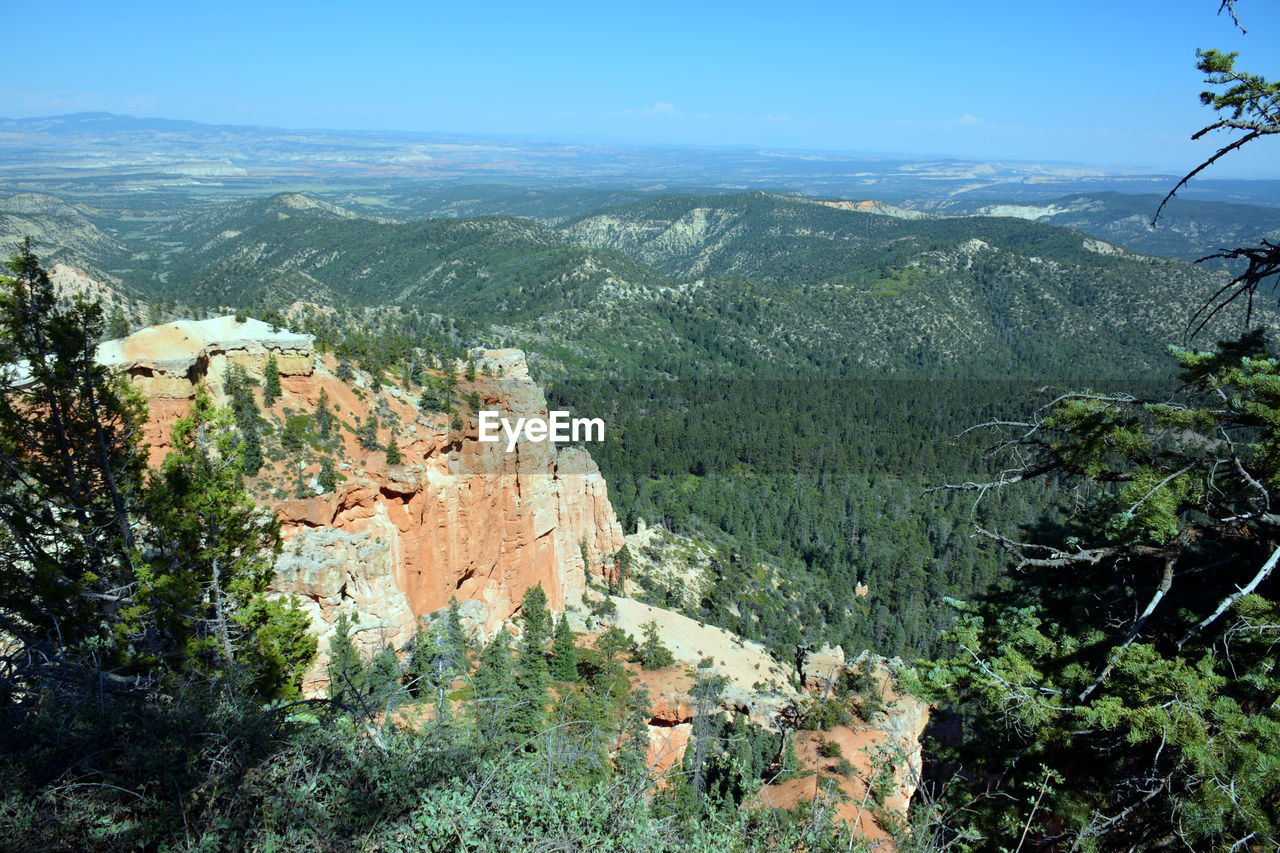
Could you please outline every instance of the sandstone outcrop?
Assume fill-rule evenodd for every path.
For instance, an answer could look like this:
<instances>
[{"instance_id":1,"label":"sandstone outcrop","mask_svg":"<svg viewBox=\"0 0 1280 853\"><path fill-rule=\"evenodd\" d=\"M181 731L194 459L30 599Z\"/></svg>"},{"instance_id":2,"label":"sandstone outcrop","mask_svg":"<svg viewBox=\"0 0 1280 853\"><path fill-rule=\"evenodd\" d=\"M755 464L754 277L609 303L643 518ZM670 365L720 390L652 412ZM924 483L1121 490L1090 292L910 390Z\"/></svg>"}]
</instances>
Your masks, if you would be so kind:
<instances>
[{"instance_id":1,"label":"sandstone outcrop","mask_svg":"<svg viewBox=\"0 0 1280 853\"><path fill-rule=\"evenodd\" d=\"M710 669L728 680L720 695L720 706L729 711L742 711L760 725L773 726L778 713L797 697L791 672L762 646L716 626L703 624L687 616L627 598L611 597L615 610L611 623L632 636L641 637L645 623L654 622L663 643L683 666L677 669L683 672L705 661L710 663ZM651 695L656 700L655 719L661 719L663 706L680 709L679 713L666 719L671 723L688 722L692 713L688 692L692 685L692 678L686 676L658 683L648 683Z\"/></svg>"},{"instance_id":2,"label":"sandstone outcrop","mask_svg":"<svg viewBox=\"0 0 1280 853\"><path fill-rule=\"evenodd\" d=\"M282 373L311 374L314 359L313 336L291 333L254 319L237 320L233 315L198 321L186 320L144 328L123 339L104 342L97 348L96 357L100 363L124 373L148 401L149 415L145 438L150 448L150 463L157 466L166 454L172 425L186 413L197 383L205 381L214 392L220 391L227 367L233 362L260 376L269 355L276 354Z\"/></svg>"},{"instance_id":3,"label":"sandstone outcrop","mask_svg":"<svg viewBox=\"0 0 1280 853\"><path fill-rule=\"evenodd\" d=\"M269 355L276 354L281 374L311 375L314 355L314 336L293 333L254 319L237 320L233 315L198 321L181 321L145 328L123 339L105 342L97 348L98 362L123 371L148 398L191 398L196 381L207 381L219 387L227 365L235 363L260 376Z\"/></svg>"},{"instance_id":4,"label":"sandstone outcrop","mask_svg":"<svg viewBox=\"0 0 1280 853\"><path fill-rule=\"evenodd\" d=\"M901 820L918 785L922 766L920 738L928 721L929 707L898 689L898 663L865 651L850 660L839 646L807 650L798 670L777 660L762 646L677 613L612 595L598 618L571 614L573 627L595 633L611 625L637 638L648 621L657 625L659 636L675 658L675 664L658 670L633 670L630 681L649 694L649 767L657 776L678 771L693 734L698 705L692 695L698 667L725 679L712 713L745 714L751 721L770 730L793 729L791 736L801 773L765 786L752 805L789 808L807 800L829 801L836 817L854 828L862 838L890 844L886 824ZM799 728L815 709L833 699L842 705L847 721L824 730ZM825 757L820 747L829 740L841 748L837 758Z\"/></svg>"},{"instance_id":5,"label":"sandstone outcrop","mask_svg":"<svg viewBox=\"0 0 1280 853\"><path fill-rule=\"evenodd\" d=\"M264 414L277 430L295 413L315 413L323 391L339 421L342 446L336 465L346 479L331 493L310 487L302 497L278 487L288 478L314 478L318 460L272 459L252 484L260 501L278 509L286 542L273 587L278 593L298 595L320 639L321 656L305 686L312 690L322 688L327 639L340 612L357 617L356 637L365 647L400 646L414 634L418 618L460 600L473 624L487 632L511 617L526 589L541 583L554 610L580 602L588 575L622 546L622 535L600 472L584 447L522 442L509 454L504 443L478 442L473 411L459 428L446 414L420 409L414 395L359 374L349 383L337 378L335 360L315 354L312 337L229 316L155 326L99 347L99 360L124 372L149 399L151 415L147 433L154 463L163 458L173 422L184 414L199 381L219 395L227 366L237 363L259 379L270 355L276 358L283 394ZM459 388L507 417L547 416L545 396L529 375L523 354L515 350L477 351L477 377ZM382 452L363 449L352 435L354 427L376 413L386 427L381 435L402 449L403 465L388 465Z\"/></svg>"}]
</instances>

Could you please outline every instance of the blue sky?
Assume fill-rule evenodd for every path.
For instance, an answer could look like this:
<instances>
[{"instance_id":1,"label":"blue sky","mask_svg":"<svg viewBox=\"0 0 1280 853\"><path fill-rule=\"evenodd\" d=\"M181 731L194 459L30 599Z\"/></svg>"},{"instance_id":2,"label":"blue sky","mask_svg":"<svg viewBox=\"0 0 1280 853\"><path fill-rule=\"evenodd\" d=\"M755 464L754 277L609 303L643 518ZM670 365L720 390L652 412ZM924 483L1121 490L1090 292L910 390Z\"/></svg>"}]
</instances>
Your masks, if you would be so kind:
<instances>
[{"instance_id":1,"label":"blue sky","mask_svg":"<svg viewBox=\"0 0 1280 853\"><path fill-rule=\"evenodd\" d=\"M1202 83L1193 66L1196 47L1240 50L1242 67L1280 78L1280 2L1240 0L1238 10L1250 32L1242 37L1217 10L1218 0L955 2L718 2L578 3L307 2L40 2L7 3L5 50L0 56L0 116L21 117L93 110L214 122L321 128L438 131L624 142L759 146L972 157L997 160L1050 160L1182 170L1211 153L1214 141L1191 143L1187 137L1211 118L1196 98ZM1256 142L1214 170L1214 177L1280 177L1280 137Z\"/></svg>"}]
</instances>

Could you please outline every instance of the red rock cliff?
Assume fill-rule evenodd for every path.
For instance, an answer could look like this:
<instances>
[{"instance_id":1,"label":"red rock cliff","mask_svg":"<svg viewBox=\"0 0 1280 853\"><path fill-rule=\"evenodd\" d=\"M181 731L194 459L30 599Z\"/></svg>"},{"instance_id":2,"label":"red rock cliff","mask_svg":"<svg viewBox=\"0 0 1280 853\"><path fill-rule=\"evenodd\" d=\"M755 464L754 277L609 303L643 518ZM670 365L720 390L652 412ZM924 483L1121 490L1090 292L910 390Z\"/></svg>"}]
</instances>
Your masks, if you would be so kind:
<instances>
[{"instance_id":1,"label":"red rock cliff","mask_svg":"<svg viewBox=\"0 0 1280 853\"><path fill-rule=\"evenodd\" d=\"M458 599L470 624L487 631L511 616L527 588L541 583L555 611L580 601L589 573L622 546L622 534L599 471L586 448L524 441L509 453L504 442L478 442L475 414L467 413L460 425L444 414L419 409L415 393L385 385L375 390L367 375L339 381L333 359L313 353L311 338L227 317L153 327L102 347L100 359L125 371L150 399L152 418L147 432L154 462L164 457L172 423L185 412L197 382L204 381L219 396L226 367L235 362L260 377L268 356L276 355L284 393L264 415L280 430L292 413L315 413L323 390L338 421L343 448L335 467L344 479L333 492L317 495L315 459L271 458L253 484L260 501L279 510L287 544L277 564L276 591L299 596L321 641L321 657L308 681L308 689L321 688L327 636L341 611L356 617L356 637L368 647L405 643L415 630L416 618ZM523 354L515 349L478 352L478 376L458 390L479 396L481 409L496 409L508 417L547 416L546 397L529 376ZM379 414L381 442L393 440L403 453L403 465L388 466L383 452L361 449L352 428L374 413Z\"/></svg>"}]
</instances>

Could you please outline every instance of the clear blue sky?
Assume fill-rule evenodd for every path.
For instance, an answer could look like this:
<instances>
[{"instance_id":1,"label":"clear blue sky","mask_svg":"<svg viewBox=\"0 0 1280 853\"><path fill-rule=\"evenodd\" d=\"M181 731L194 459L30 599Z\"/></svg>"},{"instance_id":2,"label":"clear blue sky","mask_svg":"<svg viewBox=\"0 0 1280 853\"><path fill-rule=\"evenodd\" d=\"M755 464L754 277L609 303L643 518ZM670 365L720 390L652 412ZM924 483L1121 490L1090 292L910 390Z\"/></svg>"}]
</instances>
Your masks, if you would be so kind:
<instances>
[{"instance_id":1,"label":"clear blue sky","mask_svg":"<svg viewBox=\"0 0 1280 853\"><path fill-rule=\"evenodd\" d=\"M1243 67L1280 78L1280 2L1239 0L1238 9L1250 33L1241 37L1217 10L1218 0L1152 0L837 2L581 2L272 2L68 2L6 3L0 81L0 116L21 117L93 110L204 121L304 127L514 134L544 138L784 147L1026 160L1057 160L1183 170L1211 151L1212 142L1189 143L1187 137L1211 118L1195 97L1202 87L1193 62L1197 46L1240 50ZM1256 142L1213 172L1214 177L1280 176L1280 137Z\"/></svg>"}]
</instances>

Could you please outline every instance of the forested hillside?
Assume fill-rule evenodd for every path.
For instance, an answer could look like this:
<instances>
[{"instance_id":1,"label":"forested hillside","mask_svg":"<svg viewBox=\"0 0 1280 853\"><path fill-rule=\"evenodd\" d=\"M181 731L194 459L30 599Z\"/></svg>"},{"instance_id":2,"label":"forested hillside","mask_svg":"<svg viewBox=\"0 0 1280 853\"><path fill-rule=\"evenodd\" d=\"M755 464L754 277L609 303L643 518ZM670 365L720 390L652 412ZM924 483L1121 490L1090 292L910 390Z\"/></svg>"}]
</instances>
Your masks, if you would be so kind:
<instances>
[{"instance_id":1,"label":"forested hillside","mask_svg":"<svg viewBox=\"0 0 1280 853\"><path fill-rule=\"evenodd\" d=\"M1003 378L1095 377L1162 368L1164 341L1176 340L1183 329L1167 305L1186 304L1211 287L1215 275L1184 263L1132 256L1078 232L1020 220L983 217L911 220L850 211L768 194L668 196L589 214L557 227L515 218L439 219L402 223L356 217L351 211L293 194L241 203L150 226L115 275L161 299L196 305L232 305L279 312L300 301L338 308L391 306L453 318L479 343L513 343L531 351L547 375L684 377L712 373L812 373L836 377L899 375Z\"/></svg>"},{"instance_id":2,"label":"forested hillside","mask_svg":"<svg viewBox=\"0 0 1280 853\"><path fill-rule=\"evenodd\" d=\"M1068 382L1100 385L1170 369L1163 347L1184 332L1173 306L1189 304L1219 279L1184 262L1134 256L1080 232L1014 218L976 217L908 219L841 209L772 194L655 197L587 213L556 226L508 215L395 222L295 193L242 201L125 229L133 242L108 254L117 275L168 305L155 316L226 306L256 313L316 335L318 345L378 375L389 370L412 388L424 366L478 344L523 346L559 404L608 423L607 443L595 450L627 529L643 518L713 546L717 590L756 589L752 596L712 595L685 610L785 652L797 643L826 641L908 655L939 650L938 635L952 617L944 598L968 599L1002 580L1000 556L971 537L969 498L925 491L960 471L976 481L996 475L972 439L952 441L967 426L991 416L1010 396L1047 396ZM987 504L987 522L1004 526L1030 523L1057 502L1053 489ZM477 194L498 204L526 203L554 221L556 206L619 200L618 193L517 194L498 190Z\"/></svg>"},{"instance_id":3,"label":"forested hillside","mask_svg":"<svg viewBox=\"0 0 1280 853\"><path fill-rule=\"evenodd\" d=\"M570 383L553 388L552 400L607 419L606 443L591 448L609 482L623 524L630 530L642 519L713 544L712 587L687 606L682 588L646 589L648 598L764 642L782 654L799 644L828 642L911 657L940 650L939 636L953 617L944 599L972 597L1003 578L1001 555L972 538L972 496L927 491L946 478L960 475L980 481L995 477L997 469L981 461L981 445L971 438L954 440L967 426L991 417L1012 399L1031 401L1044 396L1039 387L1024 383L920 381L714 380L660 383ZM986 523L1018 527L1054 511L1057 493L997 495L983 510Z\"/></svg>"}]
</instances>

